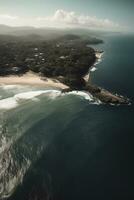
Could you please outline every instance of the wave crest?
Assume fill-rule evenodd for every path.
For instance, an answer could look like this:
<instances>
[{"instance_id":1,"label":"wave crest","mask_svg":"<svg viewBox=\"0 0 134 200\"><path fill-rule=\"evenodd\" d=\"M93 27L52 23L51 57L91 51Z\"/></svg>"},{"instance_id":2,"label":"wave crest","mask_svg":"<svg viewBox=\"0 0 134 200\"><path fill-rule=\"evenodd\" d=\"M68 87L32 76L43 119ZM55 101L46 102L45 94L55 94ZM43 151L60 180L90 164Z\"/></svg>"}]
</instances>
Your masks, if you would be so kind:
<instances>
[{"instance_id":1,"label":"wave crest","mask_svg":"<svg viewBox=\"0 0 134 200\"><path fill-rule=\"evenodd\" d=\"M38 90L36 91L32 91L20 93L14 95L14 96L3 99L0 100L0 109L3 110L9 110L17 107L23 102L29 100L35 101L39 101L39 98L40 96L45 94L48 97L54 100L55 99L58 97L63 96L71 95L75 95L83 97L84 99L89 101L93 103L99 103L99 104L101 103L95 100L93 96L89 93L82 91L74 91L63 94L60 90Z\"/></svg>"}]
</instances>

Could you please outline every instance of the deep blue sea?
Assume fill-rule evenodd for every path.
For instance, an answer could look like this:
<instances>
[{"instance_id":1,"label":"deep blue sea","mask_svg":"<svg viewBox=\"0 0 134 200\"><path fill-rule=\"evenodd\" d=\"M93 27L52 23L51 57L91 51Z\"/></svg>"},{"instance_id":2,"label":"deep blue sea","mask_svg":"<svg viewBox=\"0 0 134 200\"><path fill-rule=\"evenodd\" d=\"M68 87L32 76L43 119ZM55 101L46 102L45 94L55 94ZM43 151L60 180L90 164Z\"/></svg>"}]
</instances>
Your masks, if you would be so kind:
<instances>
[{"instance_id":1,"label":"deep blue sea","mask_svg":"<svg viewBox=\"0 0 134 200\"><path fill-rule=\"evenodd\" d=\"M104 36L104 44L93 46L97 49L104 50L104 54L101 62L96 66L97 70L91 74L91 78L93 83L119 94L129 97L133 104L129 106L114 106L95 103L93 99L87 97L87 95L82 93L73 93L62 95L59 90L53 90L50 88L41 88L28 86L4 85L0 85L0 199L21 200L94 200L102 199L105 200L112 200L116 198L129 200L134 198L134 107L133 103L134 93L134 36L130 35L126 35L112 34L114 35Z\"/></svg>"}]
</instances>

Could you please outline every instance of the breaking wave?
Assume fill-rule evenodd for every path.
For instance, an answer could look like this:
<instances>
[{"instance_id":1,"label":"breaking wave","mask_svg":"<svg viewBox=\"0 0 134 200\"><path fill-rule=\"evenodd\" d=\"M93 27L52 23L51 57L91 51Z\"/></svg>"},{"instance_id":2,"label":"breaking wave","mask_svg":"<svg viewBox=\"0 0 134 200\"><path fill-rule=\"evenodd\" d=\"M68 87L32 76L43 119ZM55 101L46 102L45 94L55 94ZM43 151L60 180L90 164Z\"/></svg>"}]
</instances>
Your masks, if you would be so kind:
<instances>
[{"instance_id":1,"label":"breaking wave","mask_svg":"<svg viewBox=\"0 0 134 200\"><path fill-rule=\"evenodd\" d=\"M60 91L54 90L41 90L39 91L31 91L17 94L12 97L11 97L4 99L0 100L0 109L2 109L7 110L12 109L18 106L19 106L20 103L26 100L31 100L35 101L39 99L36 97L38 97L43 94L55 93L50 97L54 98L60 94Z\"/></svg>"},{"instance_id":2,"label":"breaking wave","mask_svg":"<svg viewBox=\"0 0 134 200\"><path fill-rule=\"evenodd\" d=\"M96 64L97 65L102 62L102 57L103 59L104 52L102 53L100 53L98 57L97 55L97 60L96 61L90 70L90 72L93 72L97 70Z\"/></svg>"},{"instance_id":3,"label":"breaking wave","mask_svg":"<svg viewBox=\"0 0 134 200\"><path fill-rule=\"evenodd\" d=\"M92 67L90 71L91 72L93 72L97 70L97 68L96 67Z\"/></svg>"},{"instance_id":4,"label":"breaking wave","mask_svg":"<svg viewBox=\"0 0 134 200\"><path fill-rule=\"evenodd\" d=\"M56 99L57 97L64 96L73 95L83 97L83 99L87 100L92 103L100 103L98 104L102 103L100 102L93 97L90 93L79 91L74 91L66 93L63 93L59 90L39 90L35 91L31 91L19 93L14 95L14 96L2 99L0 99L0 109L3 110L9 110L17 107L22 103L28 100L37 101L41 100L38 98L43 95L45 95L50 98L52 99ZM6 89L8 88L12 89L16 86L12 87L8 86Z\"/></svg>"}]
</instances>

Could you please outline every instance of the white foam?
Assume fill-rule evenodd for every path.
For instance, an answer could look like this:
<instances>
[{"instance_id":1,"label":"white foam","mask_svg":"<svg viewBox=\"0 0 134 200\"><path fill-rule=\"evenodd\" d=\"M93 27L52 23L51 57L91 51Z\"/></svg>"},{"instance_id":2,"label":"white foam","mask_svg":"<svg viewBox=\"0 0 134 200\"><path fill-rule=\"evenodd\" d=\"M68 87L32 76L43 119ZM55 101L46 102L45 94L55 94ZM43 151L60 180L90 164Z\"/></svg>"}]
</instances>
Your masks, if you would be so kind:
<instances>
[{"instance_id":1,"label":"white foam","mask_svg":"<svg viewBox=\"0 0 134 200\"><path fill-rule=\"evenodd\" d=\"M51 91L48 95L50 98L54 100L55 99L60 96L61 96L61 91L55 90L51 90Z\"/></svg>"},{"instance_id":2,"label":"white foam","mask_svg":"<svg viewBox=\"0 0 134 200\"><path fill-rule=\"evenodd\" d=\"M49 98L50 96L53 100L54 99L60 95L61 93L61 91L55 90L42 90L38 91L32 91L18 94L14 96L17 101L20 100L25 100L34 99L34 98L39 96L43 94L49 94Z\"/></svg>"},{"instance_id":3,"label":"white foam","mask_svg":"<svg viewBox=\"0 0 134 200\"><path fill-rule=\"evenodd\" d=\"M4 84L0 86L0 88L4 89L2 90L7 90L18 89L25 88L23 86L19 85L4 85Z\"/></svg>"},{"instance_id":4,"label":"white foam","mask_svg":"<svg viewBox=\"0 0 134 200\"><path fill-rule=\"evenodd\" d=\"M99 64L102 60L103 54L105 53L96 53L96 57L97 59L90 71L93 72L97 70L97 68L95 66Z\"/></svg>"},{"instance_id":5,"label":"white foam","mask_svg":"<svg viewBox=\"0 0 134 200\"><path fill-rule=\"evenodd\" d=\"M87 100L92 104L97 105L101 105L102 103L100 100L93 97L92 94L88 93L90 92L82 91L74 91L66 93L68 96L70 94L80 96L84 98L86 100Z\"/></svg>"},{"instance_id":6,"label":"white foam","mask_svg":"<svg viewBox=\"0 0 134 200\"><path fill-rule=\"evenodd\" d=\"M99 105L104 104L98 99L96 99L93 104L95 105Z\"/></svg>"},{"instance_id":7,"label":"white foam","mask_svg":"<svg viewBox=\"0 0 134 200\"><path fill-rule=\"evenodd\" d=\"M7 141L5 136L3 135L1 136L0 147L0 154L4 151L7 145Z\"/></svg>"},{"instance_id":8,"label":"white foam","mask_svg":"<svg viewBox=\"0 0 134 200\"><path fill-rule=\"evenodd\" d=\"M45 92L43 91L31 91L29 92L21 93L14 96L15 99L18 100L26 100L33 99L35 97L39 96Z\"/></svg>"},{"instance_id":9,"label":"white foam","mask_svg":"<svg viewBox=\"0 0 134 200\"><path fill-rule=\"evenodd\" d=\"M73 92L69 92L66 94L71 94L83 97L85 99L90 101L91 102L95 101L94 100L93 96L89 93L80 91L71 91Z\"/></svg>"},{"instance_id":10,"label":"white foam","mask_svg":"<svg viewBox=\"0 0 134 200\"><path fill-rule=\"evenodd\" d=\"M93 72L97 70L97 68L93 66L90 71Z\"/></svg>"},{"instance_id":11,"label":"white foam","mask_svg":"<svg viewBox=\"0 0 134 200\"><path fill-rule=\"evenodd\" d=\"M81 91L72 91L65 94L61 93L61 91L57 90L39 90L37 91L32 91L20 93L8 98L0 100L0 109L3 110L9 110L17 107L23 102L29 100L35 101L39 101L39 99L38 97L44 94L47 94L47 98L48 97L52 99L54 99L60 96L69 95L75 95L80 96L89 101L93 103L100 104L100 102L99 102L93 98L93 97L90 93Z\"/></svg>"},{"instance_id":12,"label":"white foam","mask_svg":"<svg viewBox=\"0 0 134 200\"><path fill-rule=\"evenodd\" d=\"M0 100L0 109L2 109L7 110L12 109L18 106L18 104L16 100L12 97L11 97L9 98L8 98Z\"/></svg>"},{"instance_id":13,"label":"white foam","mask_svg":"<svg viewBox=\"0 0 134 200\"><path fill-rule=\"evenodd\" d=\"M2 109L7 110L12 109L18 106L19 106L20 101L29 100L38 101L39 99L37 97L43 94L49 94L49 97L53 99L54 99L61 94L61 92L57 90L41 90L39 91L33 91L21 93L17 94L12 97L11 97L4 99L0 100L0 109Z\"/></svg>"}]
</instances>

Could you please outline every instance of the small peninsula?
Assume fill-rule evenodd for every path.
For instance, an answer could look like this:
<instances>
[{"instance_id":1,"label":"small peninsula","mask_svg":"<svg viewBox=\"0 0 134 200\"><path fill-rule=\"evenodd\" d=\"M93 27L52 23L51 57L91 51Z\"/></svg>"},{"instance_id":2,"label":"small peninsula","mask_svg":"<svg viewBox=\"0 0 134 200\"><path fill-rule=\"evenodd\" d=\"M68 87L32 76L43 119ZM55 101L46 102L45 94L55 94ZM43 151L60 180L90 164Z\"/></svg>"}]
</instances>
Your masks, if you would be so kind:
<instances>
[{"instance_id":1,"label":"small peninsula","mask_svg":"<svg viewBox=\"0 0 134 200\"><path fill-rule=\"evenodd\" d=\"M9 79L7 78L12 76L10 75L21 77L16 79L13 83L21 83L21 79L25 83L22 77L26 78L31 81L32 77L26 75L30 72L34 73L33 84L36 84L38 81L34 74L37 74L40 79L40 84L44 82L48 83L48 86L53 86L60 87L63 93L68 92L74 90L79 90L86 91L93 95L93 97L100 100L101 102L111 104L129 104L129 100L121 96L115 95L108 91L95 85L85 78L87 74L88 75L91 68L97 60L97 54L101 54L103 52L96 51L89 46L92 44L98 44L104 42L96 38L80 36L79 35L67 34L54 39L46 40L40 36L34 35L22 37L0 35L0 40L0 83L4 83L8 84L11 83L11 78ZM37 80L34 82L35 78Z\"/></svg>"}]
</instances>

